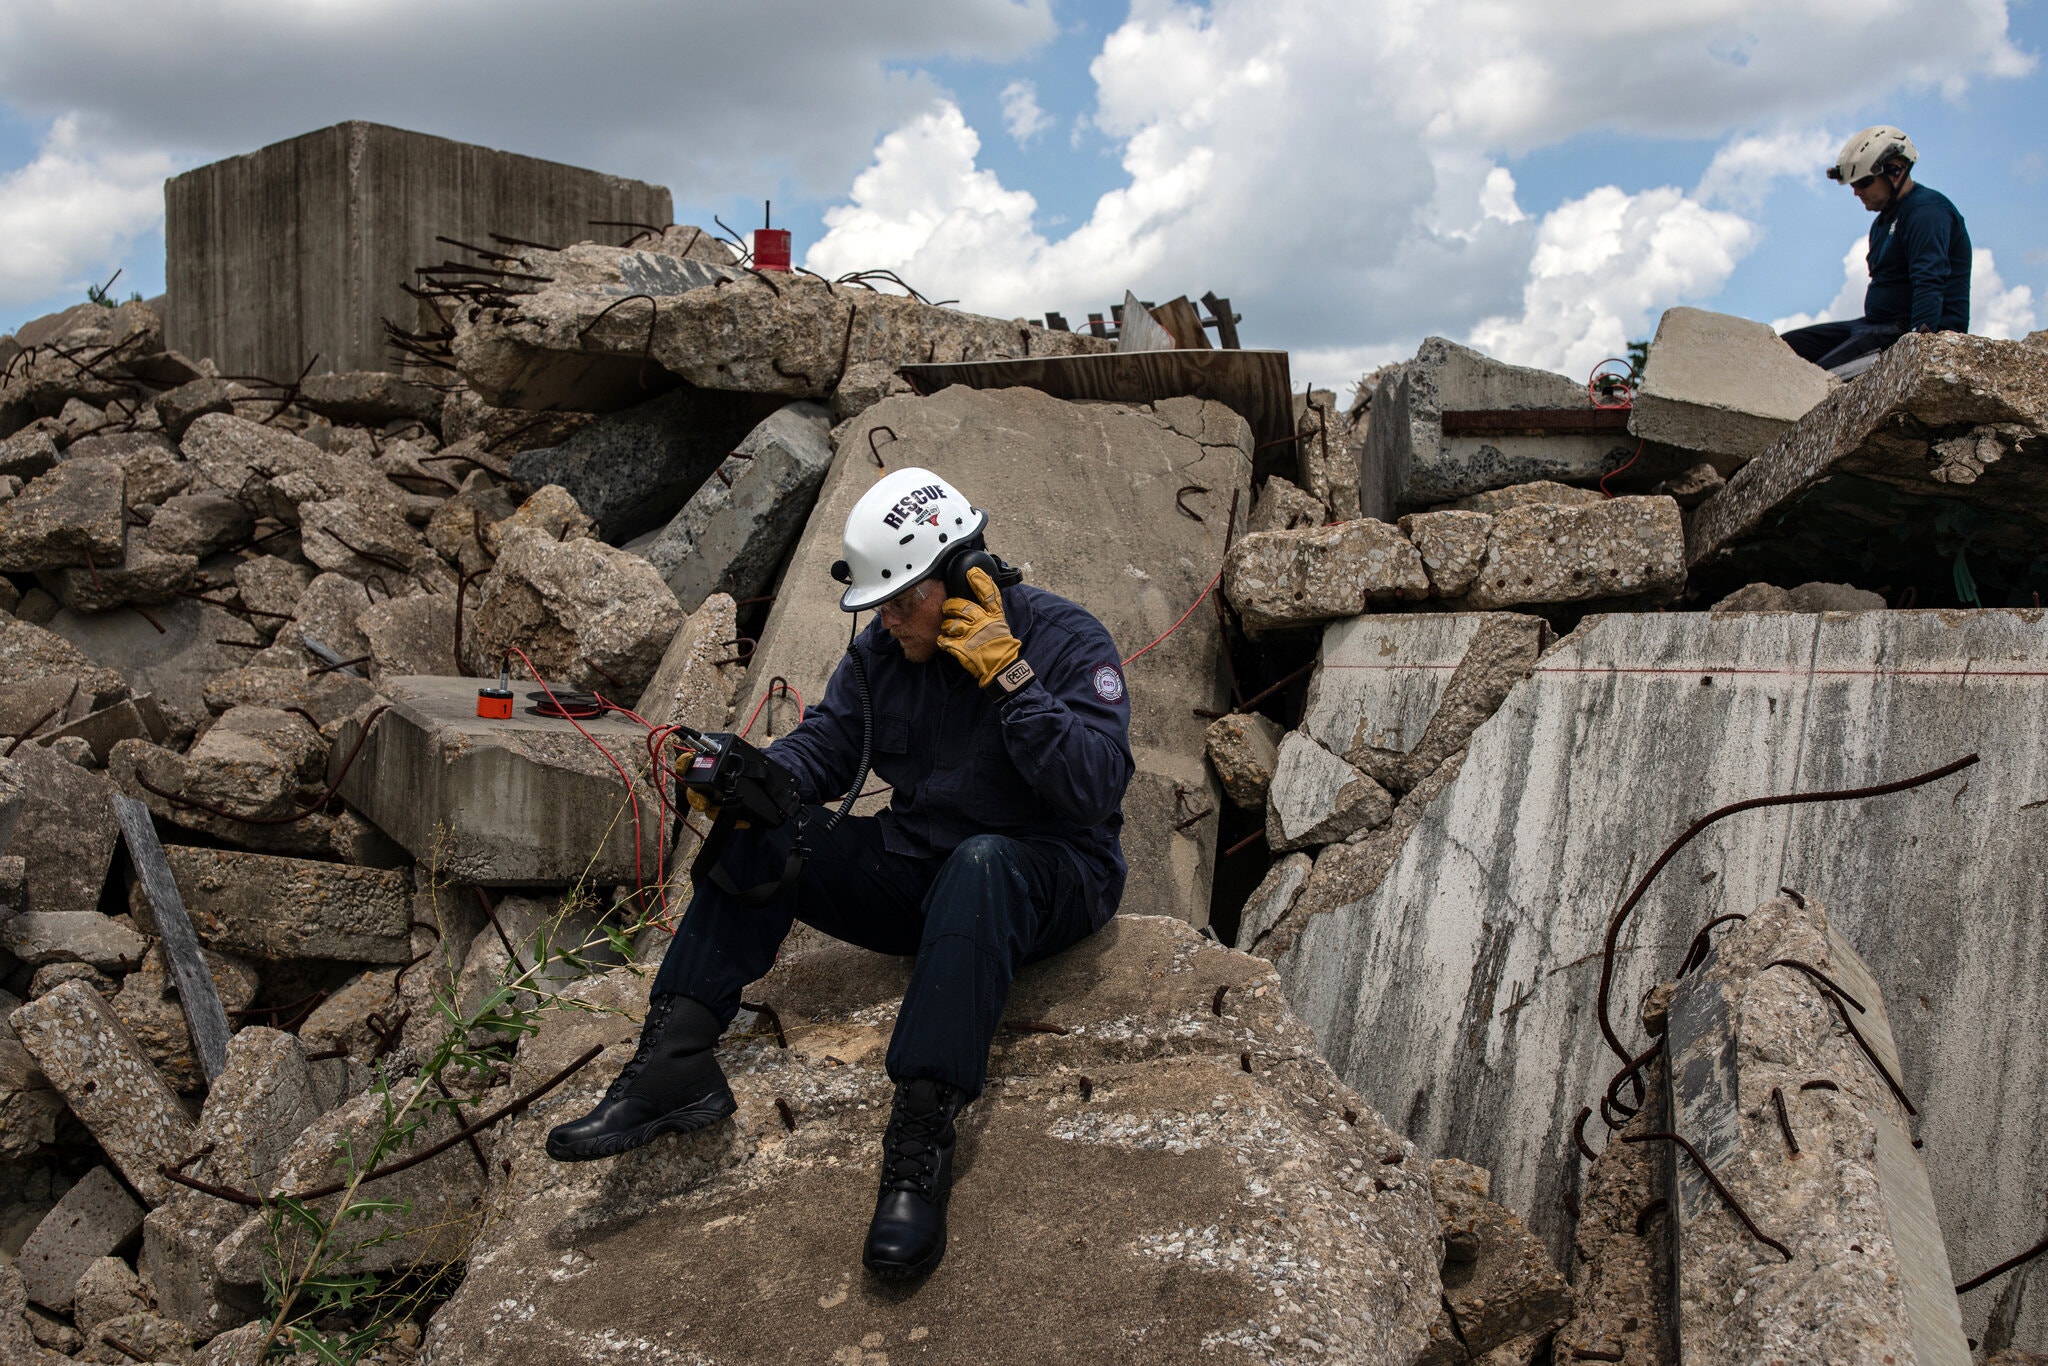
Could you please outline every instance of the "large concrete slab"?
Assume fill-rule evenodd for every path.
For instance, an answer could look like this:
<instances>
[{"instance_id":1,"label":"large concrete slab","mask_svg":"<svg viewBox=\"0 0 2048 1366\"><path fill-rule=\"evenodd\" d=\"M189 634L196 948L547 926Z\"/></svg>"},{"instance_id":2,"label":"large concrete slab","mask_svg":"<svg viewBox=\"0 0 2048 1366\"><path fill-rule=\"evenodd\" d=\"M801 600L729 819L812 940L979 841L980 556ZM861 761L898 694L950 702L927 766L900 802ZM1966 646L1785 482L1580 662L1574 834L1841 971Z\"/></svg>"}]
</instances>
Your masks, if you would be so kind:
<instances>
[{"instance_id":1,"label":"large concrete slab","mask_svg":"<svg viewBox=\"0 0 2048 1366\"><path fill-rule=\"evenodd\" d=\"M488 244L490 232L546 243L578 242L592 237L595 218L665 224L674 216L667 189L569 166L365 122L345 122L186 172L165 182L169 346L194 357L213 357L223 372L290 380L317 354L321 371L379 370L388 359L381 318L411 319L417 308L399 285L415 281L415 269L459 254L436 240L437 235Z\"/></svg>"},{"instance_id":2,"label":"large concrete slab","mask_svg":"<svg viewBox=\"0 0 2048 1366\"><path fill-rule=\"evenodd\" d=\"M500 721L477 717L477 679L417 676L386 679L379 689L393 707L376 720L340 787L340 796L441 880L491 886L631 882L637 871L651 883L665 834L658 796L648 784L644 729L613 717L578 722L530 714L527 696L533 685L516 686L513 717ZM635 777L641 845L636 862L634 815L625 785L599 745ZM336 770L357 741L359 720L342 726L333 752Z\"/></svg>"},{"instance_id":3,"label":"large concrete slab","mask_svg":"<svg viewBox=\"0 0 2048 1366\"><path fill-rule=\"evenodd\" d=\"M1724 476L1761 453L1829 394L1827 373L1795 354L1770 327L1747 318L1678 306L1665 311L1654 338L1627 426L1633 435L1707 455Z\"/></svg>"},{"instance_id":4,"label":"large concrete slab","mask_svg":"<svg viewBox=\"0 0 2048 1366\"><path fill-rule=\"evenodd\" d=\"M1930 611L1725 617L1676 613L1597 617L1547 655L1473 736L1461 770L1429 807L1388 872L1363 898L1308 917L1278 961L1290 993L1335 1065L1426 1149L1466 1158L1496 1173L1496 1193L1562 1251L1570 1122L1614 1068L1592 1018L1606 918L1647 864L1695 818L1728 802L1789 791L1849 788L1911 776L1976 750L1980 765L1921 791L1854 803L1770 808L1721 821L1680 853L1637 908L1617 965L1614 999L1625 1017L1647 986L1675 970L1699 926L1716 914L1751 911L1787 884L1825 899L1891 1002L1905 1088L1919 1106L1941 1231L1960 1275L1993 1264L2041 1237L2039 1205L2011 1194L2048 1188L2047 1039L2037 1025L2048 1012L2048 864L2038 854L2048 823L2047 613ZM2013 1290L2018 1346L2048 1346L2048 1310ZM1965 1326L1977 1336L2011 1279L1965 1299Z\"/></svg>"},{"instance_id":5,"label":"large concrete slab","mask_svg":"<svg viewBox=\"0 0 2048 1366\"><path fill-rule=\"evenodd\" d=\"M745 724L777 676L814 700L843 654L848 628L828 566L840 556L844 518L879 473L869 443L890 468L919 464L945 476L991 516L987 542L1032 583L1080 602L1102 620L1125 657L1186 622L1128 669L1132 744L1138 767L1125 799L1122 843L1131 871L1122 909L1206 924L1221 793L1205 762L1204 722L1192 709L1225 710L1220 627L1208 604L1189 612L1220 568L1233 490L1239 491L1238 517L1248 515L1251 431L1242 418L1219 402L1183 397L1144 407L1062 401L1033 389L973 390L957 385L932 396L890 398L858 415L840 434L835 463L787 568L735 714ZM794 703L778 700L763 709L753 738L785 731L796 721ZM1202 521L1175 509L1177 493Z\"/></svg>"}]
</instances>

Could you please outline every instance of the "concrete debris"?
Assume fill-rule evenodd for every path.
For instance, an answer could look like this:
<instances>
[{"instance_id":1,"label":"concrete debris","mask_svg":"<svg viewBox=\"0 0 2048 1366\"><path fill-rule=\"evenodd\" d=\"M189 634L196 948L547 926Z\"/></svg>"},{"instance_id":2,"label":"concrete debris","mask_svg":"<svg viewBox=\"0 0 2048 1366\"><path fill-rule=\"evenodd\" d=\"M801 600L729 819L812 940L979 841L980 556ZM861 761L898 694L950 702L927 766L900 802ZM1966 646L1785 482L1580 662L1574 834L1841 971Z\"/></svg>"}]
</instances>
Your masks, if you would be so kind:
<instances>
[{"instance_id":1,"label":"concrete debris","mask_svg":"<svg viewBox=\"0 0 2048 1366\"><path fill-rule=\"evenodd\" d=\"M561 446L526 450L511 459L512 479L532 489L555 484L566 490L608 541L620 542L658 528L692 497L776 404L756 396L721 393L686 384L638 406L600 417L577 431Z\"/></svg>"},{"instance_id":2,"label":"concrete debris","mask_svg":"<svg viewBox=\"0 0 2048 1366\"><path fill-rule=\"evenodd\" d=\"M1829 394L1828 374L1795 354L1769 326L1743 318L1684 306L1664 312L1635 392L1627 430L1639 438L1706 455L1723 477L1762 453Z\"/></svg>"},{"instance_id":3,"label":"concrete debris","mask_svg":"<svg viewBox=\"0 0 2048 1366\"><path fill-rule=\"evenodd\" d=\"M97 911L30 911L0 922L0 946L22 962L32 966L72 961L111 971L128 971L138 967L148 946L132 929Z\"/></svg>"},{"instance_id":4,"label":"concrete debris","mask_svg":"<svg viewBox=\"0 0 2048 1366\"><path fill-rule=\"evenodd\" d=\"M1281 740L1265 807L1267 847L1275 852L1334 843L1385 823L1391 817L1393 802L1383 787L1300 732L1291 732Z\"/></svg>"},{"instance_id":5,"label":"concrete debris","mask_svg":"<svg viewBox=\"0 0 2048 1366\"><path fill-rule=\"evenodd\" d=\"M254 392L237 383L217 378L201 377L157 395L154 409L167 436L174 441L182 440L194 421L209 414L234 415L236 399L254 398Z\"/></svg>"},{"instance_id":6,"label":"concrete debris","mask_svg":"<svg viewBox=\"0 0 2048 1366\"><path fill-rule=\"evenodd\" d=\"M1650 493L1670 496L1684 509L1694 508L1725 486L1726 481L1718 469L1710 462L1702 461L1668 478L1661 480L1650 489Z\"/></svg>"},{"instance_id":7,"label":"concrete debris","mask_svg":"<svg viewBox=\"0 0 2048 1366\"><path fill-rule=\"evenodd\" d=\"M1537 505L1590 506L1605 502L1607 497L1596 488L1582 488L1547 480L1538 480L1485 491L1456 500L1449 505L1450 509L1495 514L1520 507Z\"/></svg>"},{"instance_id":8,"label":"concrete debris","mask_svg":"<svg viewBox=\"0 0 2048 1366\"><path fill-rule=\"evenodd\" d=\"M0 1360L10 1364L20 1362L24 1366L40 1366L53 1358L46 1353L29 1326L30 1309L27 1294L22 1290L21 1275L12 1262L0 1263Z\"/></svg>"},{"instance_id":9,"label":"concrete debris","mask_svg":"<svg viewBox=\"0 0 2048 1366\"><path fill-rule=\"evenodd\" d=\"M198 576L199 558L189 554L165 552L141 537L130 537L122 557L108 564L46 569L38 575L39 582L66 608L79 613L103 613L124 605L153 605L169 602L191 588Z\"/></svg>"},{"instance_id":10,"label":"concrete debris","mask_svg":"<svg viewBox=\"0 0 2048 1366\"><path fill-rule=\"evenodd\" d=\"M15 1162L33 1155L39 1148L55 1140L57 1120L64 1112L64 1104L4 1018L20 1005L20 999L0 991L0 1162Z\"/></svg>"},{"instance_id":11,"label":"concrete debris","mask_svg":"<svg viewBox=\"0 0 2048 1366\"><path fill-rule=\"evenodd\" d=\"M71 1310L81 1278L95 1262L114 1252L140 1229L145 1211L106 1167L94 1167L65 1194L23 1245L18 1263L28 1298L54 1311Z\"/></svg>"},{"instance_id":12,"label":"concrete debris","mask_svg":"<svg viewBox=\"0 0 2048 1366\"><path fill-rule=\"evenodd\" d=\"M184 753L139 740L120 741L109 753L108 773L126 794L146 803L159 819L240 845L286 851L317 852L326 848L327 819L298 805L300 791L320 783L327 756L327 742L316 727L297 713L261 705L233 705Z\"/></svg>"},{"instance_id":13,"label":"concrete debris","mask_svg":"<svg viewBox=\"0 0 2048 1366\"><path fill-rule=\"evenodd\" d=\"M209 947L265 960L321 959L348 962L405 962L410 956L410 877L405 871L387 871L248 852L172 845L164 850L198 935Z\"/></svg>"},{"instance_id":14,"label":"concrete debris","mask_svg":"<svg viewBox=\"0 0 2048 1366\"><path fill-rule=\"evenodd\" d=\"M694 611L713 592L727 593L737 600L752 600L768 592L832 465L831 415L821 403L805 402L784 406L761 421L701 483L682 510L661 530L628 546L652 562L686 611Z\"/></svg>"},{"instance_id":15,"label":"concrete debris","mask_svg":"<svg viewBox=\"0 0 2048 1366\"><path fill-rule=\"evenodd\" d=\"M70 764L40 745L17 747L11 757L0 758L0 807L13 810L12 818L0 813L0 847L24 859L25 908L33 913L88 913L97 905L120 833L110 803L113 787L105 777Z\"/></svg>"},{"instance_id":16,"label":"concrete debris","mask_svg":"<svg viewBox=\"0 0 2048 1366\"><path fill-rule=\"evenodd\" d=\"M111 997L111 1005L171 1087L181 1093L196 1092L206 1081L177 988L159 942L153 942L139 964L122 980L119 991ZM217 950L203 955L221 1005L231 1016L249 1007L260 987L257 969L233 955ZM145 897L138 890L133 899L135 923L154 932Z\"/></svg>"},{"instance_id":17,"label":"concrete debris","mask_svg":"<svg viewBox=\"0 0 2048 1366\"><path fill-rule=\"evenodd\" d=\"M444 397L435 389L383 371L348 371L307 376L299 386L298 402L307 409L334 422L369 426L405 420L420 425L439 422Z\"/></svg>"},{"instance_id":18,"label":"concrete debris","mask_svg":"<svg viewBox=\"0 0 2048 1366\"><path fill-rule=\"evenodd\" d=\"M1854 612L1884 610L1887 606L1883 596L1845 584L1807 583L1790 590L1763 583L1746 585L1712 605L1711 612L1716 615L1769 612L1816 612L1835 611Z\"/></svg>"},{"instance_id":19,"label":"concrete debris","mask_svg":"<svg viewBox=\"0 0 2048 1366\"><path fill-rule=\"evenodd\" d=\"M1430 1184L1445 1248L1442 1310L1432 1328L1432 1343L1416 1360L1416 1366L1451 1366L1477 1360L1516 1340L1543 1339L1573 1316L1571 1289L1544 1249L1512 1211L1490 1201L1490 1173L1455 1159L1440 1159L1430 1164Z\"/></svg>"},{"instance_id":20,"label":"concrete debris","mask_svg":"<svg viewBox=\"0 0 2048 1366\"><path fill-rule=\"evenodd\" d=\"M216 492L173 495L157 507L140 539L151 549L168 556L187 556L201 560L247 539L254 531L253 517L242 504Z\"/></svg>"},{"instance_id":21,"label":"concrete debris","mask_svg":"<svg viewBox=\"0 0 2048 1366\"><path fill-rule=\"evenodd\" d=\"M128 1315L150 1312L152 1307L141 1280L127 1262L116 1256L102 1256L92 1261L76 1281L71 1309L74 1326L87 1333L104 1322Z\"/></svg>"},{"instance_id":22,"label":"concrete debris","mask_svg":"<svg viewBox=\"0 0 2048 1366\"><path fill-rule=\"evenodd\" d=\"M1485 560L1462 605L1474 610L1521 605L1573 603L1599 599L1640 598L1649 606L1676 595L1684 585L1684 532L1677 504L1663 497L1628 497L1584 507L1526 506L1499 513L1489 531Z\"/></svg>"},{"instance_id":23,"label":"concrete debris","mask_svg":"<svg viewBox=\"0 0 2048 1366\"><path fill-rule=\"evenodd\" d=\"M1325 506L1319 499L1277 475L1269 477L1256 499L1245 528L1246 532L1280 531L1322 526L1328 519Z\"/></svg>"},{"instance_id":24,"label":"concrete debris","mask_svg":"<svg viewBox=\"0 0 2048 1366\"><path fill-rule=\"evenodd\" d=\"M58 448L53 437L45 430L30 428L17 433L0 444L0 475L11 476L23 481L32 480L50 470L59 461Z\"/></svg>"},{"instance_id":25,"label":"concrete debris","mask_svg":"<svg viewBox=\"0 0 2048 1366\"><path fill-rule=\"evenodd\" d=\"M1365 431L1351 423L1329 390L1313 390L1298 407L1296 432L1302 439L1297 442L1299 487L1326 509L1330 520L1350 520L1362 516L1360 478L1364 457Z\"/></svg>"},{"instance_id":26,"label":"concrete debris","mask_svg":"<svg viewBox=\"0 0 2048 1366\"><path fill-rule=\"evenodd\" d=\"M379 683L390 677L440 674L460 677L463 665L456 648L457 621L455 595L451 593L428 593L382 600L359 613L355 624L363 636L369 656L367 667L373 681Z\"/></svg>"},{"instance_id":27,"label":"concrete debris","mask_svg":"<svg viewBox=\"0 0 2048 1366\"><path fill-rule=\"evenodd\" d=\"M20 492L0 506L0 570L29 571L95 563L110 566L120 565L128 542L121 467L110 461L74 457L29 481Z\"/></svg>"},{"instance_id":28,"label":"concrete debris","mask_svg":"<svg viewBox=\"0 0 2048 1366\"><path fill-rule=\"evenodd\" d=\"M1578 1316L1557 1338L1552 1359L1599 1360L1590 1354L1604 1352L1642 1366L1676 1366L1667 1172L1670 1162L1686 1160L1663 1144L1647 1142L1648 1134L1668 1131L1664 1058L1661 1054L1646 1065L1644 1106L1619 1130L1613 1133L1586 1170L1573 1237L1574 1294Z\"/></svg>"},{"instance_id":29,"label":"concrete debris","mask_svg":"<svg viewBox=\"0 0 2048 1366\"><path fill-rule=\"evenodd\" d=\"M1274 862L1247 900L1240 916L1236 947L1248 951L1287 914L1310 876L1314 862L1307 853L1296 852L1287 854Z\"/></svg>"},{"instance_id":30,"label":"concrete debris","mask_svg":"<svg viewBox=\"0 0 2048 1366\"><path fill-rule=\"evenodd\" d=\"M237 416L210 413L195 420L181 443L185 457L196 465L194 488L210 489L246 502L260 514L297 526L301 504L343 499L361 508L412 509L412 497L367 462L331 454L299 436Z\"/></svg>"},{"instance_id":31,"label":"concrete debris","mask_svg":"<svg viewBox=\"0 0 2048 1366\"><path fill-rule=\"evenodd\" d=\"M692 611L671 640L654 675L634 705L635 712L654 726L681 724L700 730L724 730L734 693L744 675L744 666L736 659L738 630L736 606L730 596L714 593Z\"/></svg>"},{"instance_id":32,"label":"concrete debris","mask_svg":"<svg viewBox=\"0 0 2048 1366\"><path fill-rule=\"evenodd\" d=\"M982 1270L956 1282L950 1311L936 1316L862 1278L845 1251L872 1206L872 1150L889 1090L880 1059L908 966L837 946L789 956L751 992L776 1007L793 1047L737 1038L720 1052L741 1101L734 1127L658 1142L603 1169L552 1164L539 1154L538 1133L594 1099L608 1069L602 1060L513 1122L497 1142L512 1166L493 1170L492 1210L459 1289L428 1326L427 1357L454 1366L522 1351L565 1362L606 1360L620 1335L657 1337L687 1304L693 1353L709 1362L750 1360L765 1338L972 1360L1096 1359L1127 1354L1137 1332L1148 1356L1179 1361L1220 1349L1252 1359L1413 1360L1439 1310L1437 1226L1422 1157L1328 1074L1260 961L1211 945L1180 921L1127 914L1070 951L1024 971L1010 997L1012 1017L1055 1021L1063 1033L1004 1032L991 1059L991 1085L972 1111L980 1159L962 1172L950 1207L955 1257ZM514 1086L545 1077L595 1043L630 1051L645 993L641 980L619 972L577 988L606 1013L558 1012L520 1046ZM692 1276L734 1274L770 1255L816 1287L762 1304L691 1293ZM658 1288L635 1303L589 1293L631 1269L637 1283ZM574 1235L575 1258L563 1264L565 1239L594 1220L632 1232L621 1240ZM1030 1307L1052 1297L1066 1307L1056 1323ZM1037 1212L996 1237L1003 1210ZM1078 1190L1118 1191L1109 1203L1072 1198ZM776 1111L779 1097L797 1121L792 1135Z\"/></svg>"},{"instance_id":33,"label":"concrete debris","mask_svg":"<svg viewBox=\"0 0 2048 1366\"><path fill-rule=\"evenodd\" d=\"M359 582L390 580L386 593L411 592L413 584L428 592L453 590L447 571L424 538L392 505L364 504L347 497L300 504L301 553L322 571L340 573Z\"/></svg>"},{"instance_id":34,"label":"concrete debris","mask_svg":"<svg viewBox=\"0 0 2048 1366\"><path fill-rule=\"evenodd\" d=\"M644 775L635 778L638 815L612 764L568 720L531 715L522 704L507 721L478 718L474 680L419 677L385 679L381 692L393 705L376 718L341 784L340 796L440 878L487 886L565 886L586 878L621 882L653 869L666 834ZM579 723L637 776L645 772L645 732L631 722L608 716ZM355 749L363 722L352 719L336 733L336 753Z\"/></svg>"},{"instance_id":35,"label":"concrete debris","mask_svg":"<svg viewBox=\"0 0 2048 1366\"><path fill-rule=\"evenodd\" d=\"M1637 444L1627 438L1624 413L1596 411L1583 382L1539 370L1505 364L1438 336L1424 340L1414 359L1383 375L1373 395L1362 468L1361 509L1365 516L1391 521L1397 513L1533 480L1596 479L1628 461ZM1465 425L1447 427L1447 413L1466 417ZM1524 412L1540 413L1542 418L1517 419Z\"/></svg>"},{"instance_id":36,"label":"concrete debris","mask_svg":"<svg viewBox=\"0 0 2048 1366\"><path fill-rule=\"evenodd\" d=\"M1252 634L1365 612L1371 604L1423 600L1431 590L1422 559L1415 546L1392 525L1368 519L1309 529L1252 533L1236 541L1225 561L1224 590Z\"/></svg>"},{"instance_id":37,"label":"concrete debris","mask_svg":"<svg viewBox=\"0 0 2048 1366\"><path fill-rule=\"evenodd\" d=\"M1263 715L1233 713L1210 723L1205 733L1205 751L1228 797L1241 809L1263 810L1277 762L1279 746L1286 729Z\"/></svg>"},{"instance_id":38,"label":"concrete debris","mask_svg":"<svg viewBox=\"0 0 2048 1366\"><path fill-rule=\"evenodd\" d=\"M1433 596L1451 600L1464 594L1473 583L1486 560L1494 518L1482 512L1447 510L1403 516L1398 523L1400 531L1413 542L1421 556Z\"/></svg>"}]
</instances>

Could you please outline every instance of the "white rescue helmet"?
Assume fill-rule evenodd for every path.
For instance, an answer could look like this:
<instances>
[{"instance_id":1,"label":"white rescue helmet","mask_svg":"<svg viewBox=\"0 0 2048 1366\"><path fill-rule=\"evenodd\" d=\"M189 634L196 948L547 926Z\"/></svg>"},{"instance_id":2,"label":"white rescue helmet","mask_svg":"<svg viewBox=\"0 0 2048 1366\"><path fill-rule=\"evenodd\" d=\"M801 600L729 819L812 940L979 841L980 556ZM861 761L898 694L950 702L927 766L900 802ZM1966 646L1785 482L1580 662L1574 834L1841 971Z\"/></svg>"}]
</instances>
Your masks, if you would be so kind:
<instances>
[{"instance_id":1,"label":"white rescue helmet","mask_svg":"<svg viewBox=\"0 0 2048 1366\"><path fill-rule=\"evenodd\" d=\"M971 505L955 486L926 468L909 467L889 472L859 499L847 518L843 535L843 560L833 566L834 577L847 585L840 602L843 611L854 612L876 607L933 574L942 556L964 539L978 536L987 524L987 513Z\"/></svg>"},{"instance_id":2,"label":"white rescue helmet","mask_svg":"<svg viewBox=\"0 0 2048 1366\"><path fill-rule=\"evenodd\" d=\"M1828 178L1847 185L1878 173L1879 169L1895 158L1904 160L1909 168L1918 162L1917 152L1910 138L1900 129L1886 125L1868 127L1850 137L1839 153L1836 164L1825 172Z\"/></svg>"}]
</instances>

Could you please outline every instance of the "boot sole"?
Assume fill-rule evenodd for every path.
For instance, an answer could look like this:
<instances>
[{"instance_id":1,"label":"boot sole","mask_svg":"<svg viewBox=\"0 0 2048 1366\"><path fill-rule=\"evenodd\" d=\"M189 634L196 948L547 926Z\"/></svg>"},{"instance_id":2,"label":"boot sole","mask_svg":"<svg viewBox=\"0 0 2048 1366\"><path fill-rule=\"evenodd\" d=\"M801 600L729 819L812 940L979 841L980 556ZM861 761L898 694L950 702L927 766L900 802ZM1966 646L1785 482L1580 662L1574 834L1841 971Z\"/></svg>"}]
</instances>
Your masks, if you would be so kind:
<instances>
[{"instance_id":1,"label":"boot sole","mask_svg":"<svg viewBox=\"0 0 2048 1366\"><path fill-rule=\"evenodd\" d=\"M665 1133L688 1133L714 1124L734 1114L737 1109L736 1099L728 1093L693 1105L680 1108L637 1127L582 1144L558 1143L551 1134L546 1143L546 1152L550 1158L559 1162L584 1162L617 1156L644 1146Z\"/></svg>"},{"instance_id":2,"label":"boot sole","mask_svg":"<svg viewBox=\"0 0 2048 1366\"><path fill-rule=\"evenodd\" d=\"M923 1261L907 1266L898 1263L877 1261L863 1252L863 1263L871 1273L883 1280L898 1281L921 1279L930 1275L943 1262L950 1237L942 1236L936 1249ZM949 1206L951 1192L949 1188L940 1204L940 1217L943 1224Z\"/></svg>"}]
</instances>

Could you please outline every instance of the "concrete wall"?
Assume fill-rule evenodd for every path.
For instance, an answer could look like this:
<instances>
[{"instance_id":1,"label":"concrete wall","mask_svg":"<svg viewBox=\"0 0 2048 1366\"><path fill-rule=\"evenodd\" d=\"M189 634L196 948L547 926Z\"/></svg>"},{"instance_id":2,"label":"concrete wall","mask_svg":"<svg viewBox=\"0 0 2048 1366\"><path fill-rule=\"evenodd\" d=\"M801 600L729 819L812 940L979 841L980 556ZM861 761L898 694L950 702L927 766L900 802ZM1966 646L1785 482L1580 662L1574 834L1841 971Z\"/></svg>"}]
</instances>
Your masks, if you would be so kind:
<instances>
[{"instance_id":1,"label":"concrete wall","mask_svg":"<svg viewBox=\"0 0 2048 1366\"><path fill-rule=\"evenodd\" d=\"M1648 985L1674 972L1698 926L1719 913L1751 911L1785 885L1818 895L1884 988L1954 1271L1967 1277L2042 1238L2048 1173L2048 1029L2048 707L2048 614L2036 611L1752 615L1656 614L1598 617L1551 652L1474 735L1463 770L1427 812L1387 877L1366 897L1309 920L1279 964L1291 998L1340 1072L1422 1147L1492 1168L1497 1199L1524 1212L1560 1253L1568 1230L1560 1197L1577 1175L1568 1126L1614 1069L1593 1017L1606 919L1652 859L1695 818L1730 801L1790 791L1856 787L1913 775L1977 750L1981 764L1930 787L1884 798L1746 812L1713 826L1664 869L1623 938L1613 999L1623 1039L1644 1045L1635 1005ZM2017 1317L2016 1346L2048 1348L2043 1262L1963 1298L1966 1326L1978 1338L1995 1312Z\"/></svg>"},{"instance_id":2,"label":"concrete wall","mask_svg":"<svg viewBox=\"0 0 2048 1366\"><path fill-rule=\"evenodd\" d=\"M287 382L317 353L316 371L391 368L379 320L387 316L410 327L418 308L399 286L416 282L415 269L464 255L434 240L439 234L490 247L489 232L557 245L591 239L621 241L629 230L590 226L591 219L633 220L662 226L672 218L671 195L662 187L365 122L348 122L196 169L168 180L165 186L169 345L195 358L212 357L226 374L257 374Z\"/></svg>"}]
</instances>

